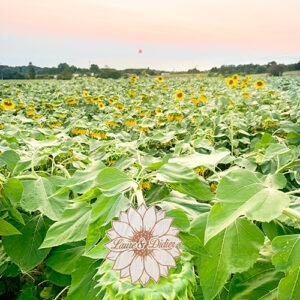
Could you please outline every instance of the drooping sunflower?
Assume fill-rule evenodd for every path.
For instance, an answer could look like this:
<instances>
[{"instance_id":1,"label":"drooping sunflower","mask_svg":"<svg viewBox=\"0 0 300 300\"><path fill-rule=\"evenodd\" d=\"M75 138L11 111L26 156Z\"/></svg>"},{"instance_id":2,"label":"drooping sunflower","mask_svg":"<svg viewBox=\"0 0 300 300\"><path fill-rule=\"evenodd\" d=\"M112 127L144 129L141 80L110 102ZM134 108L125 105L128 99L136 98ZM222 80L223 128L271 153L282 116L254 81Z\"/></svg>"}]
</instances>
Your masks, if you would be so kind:
<instances>
[{"instance_id":1,"label":"drooping sunflower","mask_svg":"<svg viewBox=\"0 0 300 300\"><path fill-rule=\"evenodd\" d=\"M265 82L262 80L257 80L254 85L255 85L256 88L259 89L263 88L265 86Z\"/></svg>"},{"instance_id":2,"label":"drooping sunflower","mask_svg":"<svg viewBox=\"0 0 300 300\"><path fill-rule=\"evenodd\" d=\"M163 82L164 80L163 76L158 76L157 79L158 82Z\"/></svg>"},{"instance_id":3,"label":"drooping sunflower","mask_svg":"<svg viewBox=\"0 0 300 300\"><path fill-rule=\"evenodd\" d=\"M183 92L179 90L178 89L175 93L175 99L179 101L182 101L183 100L185 96L184 92Z\"/></svg>"},{"instance_id":4,"label":"drooping sunflower","mask_svg":"<svg viewBox=\"0 0 300 300\"><path fill-rule=\"evenodd\" d=\"M105 104L101 102L99 102L97 106L99 110L100 108L100 110L103 109L105 106Z\"/></svg>"},{"instance_id":5,"label":"drooping sunflower","mask_svg":"<svg viewBox=\"0 0 300 300\"><path fill-rule=\"evenodd\" d=\"M9 100L3 100L1 103L1 107L5 109L14 109L15 107L15 105L13 101Z\"/></svg>"}]
</instances>

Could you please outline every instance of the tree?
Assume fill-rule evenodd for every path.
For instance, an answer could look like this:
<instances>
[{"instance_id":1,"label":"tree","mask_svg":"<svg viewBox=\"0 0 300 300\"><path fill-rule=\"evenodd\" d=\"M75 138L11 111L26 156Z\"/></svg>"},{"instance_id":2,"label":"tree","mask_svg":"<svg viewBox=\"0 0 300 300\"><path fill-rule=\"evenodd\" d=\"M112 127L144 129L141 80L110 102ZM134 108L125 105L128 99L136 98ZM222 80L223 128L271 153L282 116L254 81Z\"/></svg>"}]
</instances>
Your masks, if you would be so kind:
<instances>
[{"instance_id":1,"label":"tree","mask_svg":"<svg viewBox=\"0 0 300 300\"><path fill-rule=\"evenodd\" d=\"M57 79L62 80L68 80L72 79L73 76L71 72L65 69L66 70L63 70L59 75L58 73Z\"/></svg>"},{"instance_id":2,"label":"tree","mask_svg":"<svg viewBox=\"0 0 300 300\"><path fill-rule=\"evenodd\" d=\"M95 74L94 75L99 73L100 71L100 70L97 64L91 64L90 69L91 72Z\"/></svg>"},{"instance_id":3,"label":"tree","mask_svg":"<svg viewBox=\"0 0 300 300\"><path fill-rule=\"evenodd\" d=\"M31 61L30 63L29 61L28 70L28 75L29 79L35 79L36 75L36 73L34 68Z\"/></svg>"},{"instance_id":4,"label":"tree","mask_svg":"<svg viewBox=\"0 0 300 300\"><path fill-rule=\"evenodd\" d=\"M270 65L269 66L267 69L267 73L268 73L272 76L281 76L283 73L285 69L285 66L281 64L274 63Z\"/></svg>"}]
</instances>

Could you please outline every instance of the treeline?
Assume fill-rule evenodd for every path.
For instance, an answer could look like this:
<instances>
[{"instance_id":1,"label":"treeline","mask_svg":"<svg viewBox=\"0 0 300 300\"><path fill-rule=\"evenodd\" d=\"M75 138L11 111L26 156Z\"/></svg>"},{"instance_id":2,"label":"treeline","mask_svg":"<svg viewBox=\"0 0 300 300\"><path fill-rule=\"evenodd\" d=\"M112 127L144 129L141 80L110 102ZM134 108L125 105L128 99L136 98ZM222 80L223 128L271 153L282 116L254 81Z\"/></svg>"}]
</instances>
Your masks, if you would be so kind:
<instances>
[{"instance_id":1,"label":"treeline","mask_svg":"<svg viewBox=\"0 0 300 300\"><path fill-rule=\"evenodd\" d=\"M274 61L272 61L264 65L256 64L252 64L230 65L223 65L219 68L215 67L209 70L209 75L213 76L213 75L217 74L218 75L229 76L233 74L245 74L243 75L252 74L260 74L267 73L274 76L281 76L283 72L300 70L300 60L298 63L290 64L278 64Z\"/></svg>"},{"instance_id":2,"label":"treeline","mask_svg":"<svg viewBox=\"0 0 300 300\"><path fill-rule=\"evenodd\" d=\"M107 67L101 68L95 64L91 64L90 68L80 68L73 65L69 65L66 63L61 63L56 67L42 67L34 66L31 62L26 66L18 66L14 67L5 65L0 65L0 79L54 79L54 78L66 80L80 76L93 76L99 78L110 78L117 79L123 77L127 77L133 74L140 75L159 75L163 73L176 74L188 73L192 74L203 73L208 73L208 76L215 76L219 75L228 76L235 74L245 75L250 74L258 74L267 73L274 76L281 76L283 72L300 70L300 62L292 64L277 64L274 60L264 65L257 64L223 65L220 67L214 67L207 71L200 71L196 68L190 69L187 71L175 72L155 70L148 68L138 68L140 69L131 68L120 70Z\"/></svg>"},{"instance_id":3,"label":"treeline","mask_svg":"<svg viewBox=\"0 0 300 300\"><path fill-rule=\"evenodd\" d=\"M74 77L83 76L94 76L100 78L110 78L117 79L123 77L127 77L133 74L139 75L143 74L154 75L159 75L162 71L157 70L153 70L149 68L141 69L131 69L117 70L109 67L99 68L99 65L93 64L88 68L80 68L73 65L69 65L66 63L61 63L56 67L42 67L34 66L31 62L26 66L18 66L14 67L5 65L0 65L0 79L54 79L54 78L66 80L70 79Z\"/></svg>"}]
</instances>

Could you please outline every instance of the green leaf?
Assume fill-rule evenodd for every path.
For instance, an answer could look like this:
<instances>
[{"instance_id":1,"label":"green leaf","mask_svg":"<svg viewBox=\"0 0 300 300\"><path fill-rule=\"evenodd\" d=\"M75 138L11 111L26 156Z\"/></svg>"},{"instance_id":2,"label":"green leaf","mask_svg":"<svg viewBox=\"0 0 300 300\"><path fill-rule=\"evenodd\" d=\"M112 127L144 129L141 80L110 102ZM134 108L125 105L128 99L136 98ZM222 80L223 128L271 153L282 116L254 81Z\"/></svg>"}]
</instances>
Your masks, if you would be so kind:
<instances>
[{"instance_id":1,"label":"green leaf","mask_svg":"<svg viewBox=\"0 0 300 300\"><path fill-rule=\"evenodd\" d=\"M57 286L59 286L63 287L67 286L71 284L71 276L69 275L65 275L55 271L52 269L48 267L46 270L46 276L49 281Z\"/></svg>"},{"instance_id":2,"label":"green leaf","mask_svg":"<svg viewBox=\"0 0 300 300\"><path fill-rule=\"evenodd\" d=\"M287 272L291 268L300 266L300 234L294 234L292 235L279 236L273 239L272 244L272 248L275 254L272 258L272 262L279 271Z\"/></svg>"},{"instance_id":3,"label":"green leaf","mask_svg":"<svg viewBox=\"0 0 300 300\"><path fill-rule=\"evenodd\" d=\"M246 300L252 299L277 300L278 289L277 288L280 280L283 276L283 272L278 272L271 263L261 260L256 263L253 267L242 273L236 273L231 281L228 297L228 299L233 300Z\"/></svg>"},{"instance_id":4,"label":"green leaf","mask_svg":"<svg viewBox=\"0 0 300 300\"><path fill-rule=\"evenodd\" d=\"M192 181L179 184L171 184L171 186L175 189L180 192L191 196L196 199L200 201L208 201L213 199L214 198L214 194L209 189L207 184L203 183L199 178L197 178Z\"/></svg>"},{"instance_id":5,"label":"green leaf","mask_svg":"<svg viewBox=\"0 0 300 300\"><path fill-rule=\"evenodd\" d=\"M23 195L20 203L21 207L27 211L33 211L38 210L44 214L48 217L53 220L59 220L64 209L67 204L68 193L64 193L60 195L53 197L49 197L56 192L57 188L53 183L54 181L53 177L51 180L40 176L37 180L23 180Z\"/></svg>"},{"instance_id":6,"label":"green leaf","mask_svg":"<svg viewBox=\"0 0 300 300\"><path fill-rule=\"evenodd\" d=\"M128 209L130 205L130 202L128 198L121 194L111 197L106 197L102 195L98 198L93 207L91 214L91 218L90 223L98 222L97 223L98 227L104 226L109 223L112 219L112 218L120 216L119 215L120 211L124 211Z\"/></svg>"},{"instance_id":7,"label":"green leaf","mask_svg":"<svg viewBox=\"0 0 300 300\"><path fill-rule=\"evenodd\" d=\"M1 194L8 199L13 206L17 206L21 199L23 191L23 186L20 180L19 180L15 178L11 178L3 185L3 189L1 190Z\"/></svg>"},{"instance_id":8,"label":"green leaf","mask_svg":"<svg viewBox=\"0 0 300 300\"><path fill-rule=\"evenodd\" d=\"M23 272L28 272L43 261L48 254L51 249L39 249L40 246L46 234L49 225L46 219L41 215L39 215L30 220L21 230L20 228L21 235L3 237L2 239L4 247L7 253L10 257L12 262L19 266Z\"/></svg>"},{"instance_id":9,"label":"green leaf","mask_svg":"<svg viewBox=\"0 0 300 300\"><path fill-rule=\"evenodd\" d=\"M100 171L104 169L106 167L105 166L102 162L98 161L99 162L96 162L84 171L79 171L77 170L74 174L68 181L65 186L68 187L76 193L84 194L94 186L95 186L95 180Z\"/></svg>"},{"instance_id":10,"label":"green leaf","mask_svg":"<svg viewBox=\"0 0 300 300\"><path fill-rule=\"evenodd\" d=\"M179 209L174 209L166 212L166 216L174 218L172 225L173 226L180 228L180 230L186 230L190 225L189 219L188 218L184 211L183 211Z\"/></svg>"},{"instance_id":11,"label":"green leaf","mask_svg":"<svg viewBox=\"0 0 300 300\"><path fill-rule=\"evenodd\" d=\"M3 161L7 166L9 171L12 172L15 167L17 163L20 159L19 155L14 151L12 150L8 150L4 152L0 155L0 161Z\"/></svg>"},{"instance_id":12,"label":"green leaf","mask_svg":"<svg viewBox=\"0 0 300 300\"><path fill-rule=\"evenodd\" d=\"M289 152L291 150L283 144L273 144L268 147L267 148L264 157L264 161L267 161L278 155L283 154L285 154Z\"/></svg>"},{"instance_id":13,"label":"green leaf","mask_svg":"<svg viewBox=\"0 0 300 300\"><path fill-rule=\"evenodd\" d=\"M52 247L64 244L70 242L79 241L85 239L86 237L90 214L92 208L88 206L82 205L75 205L65 209L60 220L52 225L49 229L45 238L40 248L45 248Z\"/></svg>"},{"instance_id":14,"label":"green leaf","mask_svg":"<svg viewBox=\"0 0 300 300\"><path fill-rule=\"evenodd\" d=\"M209 168L214 169L220 163L226 164L233 160L234 159L230 156L230 152L228 150L224 150L218 149L220 150L214 150L209 154L203 154L197 153L184 157L177 158L173 158L169 160L169 163L176 163L182 166L186 167L190 169L193 169L199 166L205 166Z\"/></svg>"},{"instance_id":15,"label":"green leaf","mask_svg":"<svg viewBox=\"0 0 300 300\"><path fill-rule=\"evenodd\" d=\"M109 251L104 247L104 244L108 243L109 241L108 237L106 235L95 247L85 253L84 256L89 257L95 259L105 259Z\"/></svg>"},{"instance_id":16,"label":"green leaf","mask_svg":"<svg viewBox=\"0 0 300 300\"><path fill-rule=\"evenodd\" d=\"M89 300L104 299L100 296L98 297L97 295L101 288L95 288L97 282L94 278L95 274L96 274L98 269L102 263L102 260L95 260L86 257L82 257L78 263L76 270L72 273L72 277L71 286L68 292L66 300L71 300L82 299Z\"/></svg>"},{"instance_id":17,"label":"green leaf","mask_svg":"<svg viewBox=\"0 0 300 300\"><path fill-rule=\"evenodd\" d=\"M0 219L0 235L3 236L9 236L19 234L21 234L19 230L13 226L13 225L1 218Z\"/></svg>"},{"instance_id":18,"label":"green leaf","mask_svg":"<svg viewBox=\"0 0 300 300\"><path fill-rule=\"evenodd\" d=\"M107 197L112 196L119 194L123 191L129 188L134 186L135 184L128 175L127 175L118 169L116 168L111 167L105 169L100 172L95 181L97 185Z\"/></svg>"},{"instance_id":19,"label":"green leaf","mask_svg":"<svg viewBox=\"0 0 300 300\"><path fill-rule=\"evenodd\" d=\"M280 216L284 208L288 207L290 201L287 195L269 186L258 177L256 173L241 169L232 171L222 178L218 187L216 197L217 195L218 202L212 208L208 220L205 236L205 243L218 233L228 226L241 215L246 215L247 218L259 221L268 222L275 218Z\"/></svg>"},{"instance_id":20,"label":"green leaf","mask_svg":"<svg viewBox=\"0 0 300 300\"><path fill-rule=\"evenodd\" d=\"M47 266L51 267L56 272L69 275L70 274L75 270L76 264L78 260L84 252L85 247L84 242L75 242L73 243L67 244L56 247L52 250L46 261L45 261Z\"/></svg>"},{"instance_id":21,"label":"green leaf","mask_svg":"<svg viewBox=\"0 0 300 300\"><path fill-rule=\"evenodd\" d=\"M263 246L264 240L264 236L257 226L245 219L237 219L231 225L208 241L204 248L209 254L205 256L201 256L200 267L198 271L202 289L206 300L210 300L214 298L221 289L230 275L232 273L245 271L255 263L259 255L259 249Z\"/></svg>"},{"instance_id":22,"label":"green leaf","mask_svg":"<svg viewBox=\"0 0 300 300\"><path fill-rule=\"evenodd\" d=\"M158 180L166 182L179 182L184 183L195 180L197 179L197 175L190 169L179 164L175 163L167 163L157 170L158 175L157 176Z\"/></svg>"},{"instance_id":23,"label":"green leaf","mask_svg":"<svg viewBox=\"0 0 300 300\"><path fill-rule=\"evenodd\" d=\"M278 300L287 300L287 299L291 300L295 300L300 299L300 266L295 267L291 268L287 276L280 281L278 288Z\"/></svg>"},{"instance_id":24,"label":"green leaf","mask_svg":"<svg viewBox=\"0 0 300 300\"><path fill-rule=\"evenodd\" d=\"M209 211L211 207L209 204L197 202L195 199L187 195L174 191L173 190L170 194L161 200L160 201L159 206L164 209L168 211L174 209L178 209L182 210L187 214L189 218L193 218L198 217L199 213L203 213Z\"/></svg>"}]
</instances>

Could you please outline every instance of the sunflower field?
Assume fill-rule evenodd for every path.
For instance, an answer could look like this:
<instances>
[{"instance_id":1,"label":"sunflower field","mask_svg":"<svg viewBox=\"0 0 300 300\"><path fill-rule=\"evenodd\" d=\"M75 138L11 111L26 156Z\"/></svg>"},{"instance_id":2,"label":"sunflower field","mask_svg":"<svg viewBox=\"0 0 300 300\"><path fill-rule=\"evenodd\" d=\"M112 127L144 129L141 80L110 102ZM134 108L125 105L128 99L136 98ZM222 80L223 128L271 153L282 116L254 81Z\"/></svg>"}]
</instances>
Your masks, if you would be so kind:
<instances>
[{"instance_id":1,"label":"sunflower field","mask_svg":"<svg viewBox=\"0 0 300 300\"><path fill-rule=\"evenodd\" d=\"M300 100L299 95L300 77L243 77L236 74L229 78L172 78L137 76L115 80L90 78L79 78L68 81L1 81L0 87L0 299L36 300L43 299L92 300L96 299L185 300L191 299L246 300L300 300ZM104 245L109 241L106 232L122 210L126 211L130 206L137 207L143 203L165 210L168 217L174 218L173 224L181 230L178 236L182 242L176 268L170 268L168 277L160 279L157 284L152 281L145 287L138 283L132 284L128 278L122 279L119 273L111 269L111 262L105 259L108 252Z\"/></svg>"}]
</instances>

